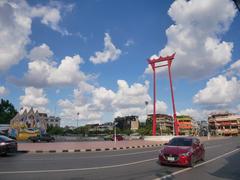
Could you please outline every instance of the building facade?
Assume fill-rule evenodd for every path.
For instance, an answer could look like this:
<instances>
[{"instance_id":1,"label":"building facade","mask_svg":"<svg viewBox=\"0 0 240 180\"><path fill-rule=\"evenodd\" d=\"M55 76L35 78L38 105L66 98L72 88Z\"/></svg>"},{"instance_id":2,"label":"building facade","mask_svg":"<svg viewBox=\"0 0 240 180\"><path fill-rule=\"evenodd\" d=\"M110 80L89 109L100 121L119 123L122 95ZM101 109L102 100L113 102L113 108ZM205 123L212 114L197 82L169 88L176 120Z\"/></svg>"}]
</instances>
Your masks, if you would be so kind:
<instances>
[{"instance_id":1,"label":"building facade","mask_svg":"<svg viewBox=\"0 0 240 180\"><path fill-rule=\"evenodd\" d=\"M118 117L114 119L114 122L117 123L116 127L122 130L130 130L135 131L139 129L139 123L140 125L138 118L138 116L127 116L123 117Z\"/></svg>"},{"instance_id":2,"label":"building facade","mask_svg":"<svg viewBox=\"0 0 240 180\"><path fill-rule=\"evenodd\" d=\"M156 120L157 130L157 134L162 135L169 135L173 134L173 120L172 116L165 114L156 114ZM146 124L152 123L152 120L153 114L149 114L147 117L147 121Z\"/></svg>"},{"instance_id":3,"label":"building facade","mask_svg":"<svg viewBox=\"0 0 240 180\"><path fill-rule=\"evenodd\" d=\"M52 116L50 116L46 118L47 125L49 126L56 127L60 127L60 123L61 119L58 117Z\"/></svg>"},{"instance_id":4,"label":"building facade","mask_svg":"<svg viewBox=\"0 0 240 180\"><path fill-rule=\"evenodd\" d=\"M179 124L179 135L190 135L195 134L194 129L197 127L193 126L196 124L193 122L193 118L191 116L185 115L179 115L178 117L177 115L177 119Z\"/></svg>"},{"instance_id":5,"label":"building facade","mask_svg":"<svg viewBox=\"0 0 240 180\"><path fill-rule=\"evenodd\" d=\"M113 130L113 126L114 126L112 122L108 122L103 124L102 124L98 126L98 131L102 132L107 131L112 131Z\"/></svg>"},{"instance_id":6,"label":"building facade","mask_svg":"<svg viewBox=\"0 0 240 180\"><path fill-rule=\"evenodd\" d=\"M239 115L232 113L227 112L224 112L220 113L216 113L210 114L208 118L209 130L212 135L218 135L229 136L236 135L240 134L240 115Z\"/></svg>"}]
</instances>

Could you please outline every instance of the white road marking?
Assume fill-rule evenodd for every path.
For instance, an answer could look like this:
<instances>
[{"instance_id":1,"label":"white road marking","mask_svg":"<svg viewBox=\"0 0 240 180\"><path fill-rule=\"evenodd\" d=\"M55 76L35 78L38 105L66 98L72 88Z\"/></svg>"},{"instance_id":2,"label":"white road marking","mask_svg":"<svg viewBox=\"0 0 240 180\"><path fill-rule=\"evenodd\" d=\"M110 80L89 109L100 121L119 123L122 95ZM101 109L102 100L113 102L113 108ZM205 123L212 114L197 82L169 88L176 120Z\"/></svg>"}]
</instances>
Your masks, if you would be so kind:
<instances>
[{"instance_id":1,"label":"white road marking","mask_svg":"<svg viewBox=\"0 0 240 180\"><path fill-rule=\"evenodd\" d=\"M0 175L5 174L25 174L32 173L30 174L35 173L44 173L61 172L67 172L80 171L95 170L104 169L120 167L134 165L147 162L156 160L159 158L152 158L154 159L150 159L139 161L134 162L130 163L122 164L107 166L96 167L84 168L68 169L64 169L48 170L44 170L22 171L4 171L0 172Z\"/></svg>"},{"instance_id":2,"label":"white road marking","mask_svg":"<svg viewBox=\"0 0 240 180\"><path fill-rule=\"evenodd\" d=\"M201 166L212 162L219 159L229 155L236 152L240 150L240 148L236 149L227 153L221 155L216 157L209 160L196 165L192 168L188 168L177 171L172 173L168 175L163 176L159 178L153 179L156 180L163 180L169 178L171 178L175 175L188 171L194 168L200 167Z\"/></svg>"}]
</instances>

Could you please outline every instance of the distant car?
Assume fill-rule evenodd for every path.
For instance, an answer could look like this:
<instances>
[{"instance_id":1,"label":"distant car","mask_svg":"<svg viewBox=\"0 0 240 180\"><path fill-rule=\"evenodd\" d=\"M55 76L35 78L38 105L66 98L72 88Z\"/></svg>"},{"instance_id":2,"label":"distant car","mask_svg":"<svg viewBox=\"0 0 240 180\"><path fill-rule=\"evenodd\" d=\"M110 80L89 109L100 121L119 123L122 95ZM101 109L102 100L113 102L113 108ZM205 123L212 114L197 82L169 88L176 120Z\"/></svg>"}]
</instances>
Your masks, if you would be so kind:
<instances>
[{"instance_id":1,"label":"distant car","mask_svg":"<svg viewBox=\"0 0 240 180\"><path fill-rule=\"evenodd\" d=\"M119 135L116 135L116 140L118 141L120 141L124 140L123 136ZM113 142L115 139L115 135L113 135L111 139Z\"/></svg>"},{"instance_id":2,"label":"distant car","mask_svg":"<svg viewBox=\"0 0 240 180\"><path fill-rule=\"evenodd\" d=\"M7 131L0 131L0 135L2 135L14 140L16 140L16 137L13 137L9 135Z\"/></svg>"},{"instance_id":3,"label":"distant car","mask_svg":"<svg viewBox=\"0 0 240 180\"><path fill-rule=\"evenodd\" d=\"M161 165L176 165L193 167L196 162L200 160L204 161L205 155L205 150L203 144L201 144L199 139L194 137L176 137L172 139L167 143L166 143L160 151L159 154L159 161Z\"/></svg>"},{"instance_id":4,"label":"distant car","mask_svg":"<svg viewBox=\"0 0 240 180\"><path fill-rule=\"evenodd\" d=\"M29 137L29 140L35 143L36 142L43 142L41 141L50 142L54 142L55 140L56 139L48 134L44 134L42 135L35 136L33 137Z\"/></svg>"},{"instance_id":5,"label":"distant car","mask_svg":"<svg viewBox=\"0 0 240 180\"><path fill-rule=\"evenodd\" d=\"M14 140L6 136L0 135L0 154L3 155L1 154L5 155L9 153L16 153L17 151L17 142Z\"/></svg>"},{"instance_id":6,"label":"distant car","mask_svg":"<svg viewBox=\"0 0 240 180\"><path fill-rule=\"evenodd\" d=\"M104 140L107 141L108 140L112 140L112 136L110 135L106 135L105 137L104 135Z\"/></svg>"},{"instance_id":7,"label":"distant car","mask_svg":"<svg viewBox=\"0 0 240 180\"><path fill-rule=\"evenodd\" d=\"M136 133L132 133L134 134L130 134L129 139L130 140L138 140L143 138L140 134Z\"/></svg>"}]
</instances>

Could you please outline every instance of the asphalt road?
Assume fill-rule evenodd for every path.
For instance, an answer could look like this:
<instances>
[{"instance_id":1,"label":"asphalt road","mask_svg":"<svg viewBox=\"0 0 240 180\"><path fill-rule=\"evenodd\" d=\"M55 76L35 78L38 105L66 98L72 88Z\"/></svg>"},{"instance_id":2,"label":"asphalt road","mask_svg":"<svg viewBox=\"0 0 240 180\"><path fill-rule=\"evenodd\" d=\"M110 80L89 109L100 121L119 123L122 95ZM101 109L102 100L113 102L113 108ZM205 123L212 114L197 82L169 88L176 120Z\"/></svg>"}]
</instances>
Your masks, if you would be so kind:
<instances>
[{"instance_id":1,"label":"asphalt road","mask_svg":"<svg viewBox=\"0 0 240 180\"><path fill-rule=\"evenodd\" d=\"M205 142L206 152L206 162L200 162L193 168L170 167L159 165L157 159L159 147L142 149L136 149L106 152L96 152L74 153L23 154L19 154L5 157L0 157L0 180L60 180L64 179L71 180L99 180L106 180L110 179L117 180L129 180L140 179L144 180L173 179L181 179L185 180L192 179L196 180L201 179L207 180L208 179L240 179L240 137L235 137L227 139Z\"/></svg>"}]
</instances>

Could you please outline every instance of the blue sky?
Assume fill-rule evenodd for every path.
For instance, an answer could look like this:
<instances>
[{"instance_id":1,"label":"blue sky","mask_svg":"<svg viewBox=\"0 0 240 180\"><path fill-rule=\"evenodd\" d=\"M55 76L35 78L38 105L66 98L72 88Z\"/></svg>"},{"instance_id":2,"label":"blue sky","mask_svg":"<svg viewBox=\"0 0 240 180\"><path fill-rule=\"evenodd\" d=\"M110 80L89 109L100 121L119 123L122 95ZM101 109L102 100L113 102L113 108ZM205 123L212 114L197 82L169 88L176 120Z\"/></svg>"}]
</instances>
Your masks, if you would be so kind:
<instances>
[{"instance_id":1,"label":"blue sky","mask_svg":"<svg viewBox=\"0 0 240 180\"><path fill-rule=\"evenodd\" d=\"M108 121L112 121L115 116L138 115L143 121L147 112L152 113L152 73L147 63L147 59L154 56L176 54L172 69L177 112L181 114L188 114L199 120L205 119L207 115L212 112L226 110L239 113L240 85L239 77L240 73L240 62L239 58L240 42L239 30L240 24L240 16L231 0L205 0L199 1L195 0L187 1L183 0L173 1L144 0L134 1L121 0L117 1L105 0L81 0L79 1L1 1L0 6L1 17L0 22L0 43L0 96L5 99L9 99L16 107L34 108L62 118L62 125L75 125L78 118L81 124L92 123L102 123ZM157 76L157 101L158 112L172 114L169 84L165 69L161 69ZM145 106L144 101L149 101L148 107Z\"/></svg>"}]
</instances>

